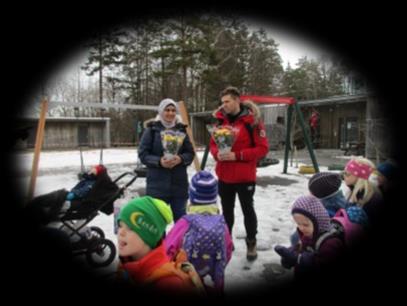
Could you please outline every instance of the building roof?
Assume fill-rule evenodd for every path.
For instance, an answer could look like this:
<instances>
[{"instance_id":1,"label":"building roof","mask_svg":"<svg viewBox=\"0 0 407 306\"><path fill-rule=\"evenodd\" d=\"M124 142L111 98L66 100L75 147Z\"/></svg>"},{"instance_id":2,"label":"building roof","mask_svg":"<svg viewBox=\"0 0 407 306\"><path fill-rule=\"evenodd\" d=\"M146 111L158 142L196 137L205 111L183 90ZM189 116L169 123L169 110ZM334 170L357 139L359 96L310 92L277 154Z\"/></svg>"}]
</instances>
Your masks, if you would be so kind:
<instances>
[{"instance_id":1,"label":"building roof","mask_svg":"<svg viewBox=\"0 0 407 306\"><path fill-rule=\"evenodd\" d=\"M298 102L300 106L306 106L310 105L314 106L323 105L340 104L351 103L365 102L366 101L369 94L365 93L366 94L348 95L334 96L326 98L320 99L311 100L299 101Z\"/></svg>"},{"instance_id":2,"label":"building roof","mask_svg":"<svg viewBox=\"0 0 407 306\"><path fill-rule=\"evenodd\" d=\"M110 118L94 117L47 117L45 122L103 122L110 121ZM27 121L37 121L40 119L37 117L20 117L22 118L18 118L18 120Z\"/></svg>"},{"instance_id":3,"label":"building roof","mask_svg":"<svg viewBox=\"0 0 407 306\"><path fill-rule=\"evenodd\" d=\"M363 94L348 95L332 96L327 98L311 100L298 101L300 106L311 106L328 105L337 104L354 103L365 102L370 93L365 93ZM207 111L191 113L190 115L194 117L205 117L211 114L214 110L209 110L211 111ZM273 107L277 107L283 104L260 104L259 107L266 107L264 108Z\"/></svg>"}]
</instances>

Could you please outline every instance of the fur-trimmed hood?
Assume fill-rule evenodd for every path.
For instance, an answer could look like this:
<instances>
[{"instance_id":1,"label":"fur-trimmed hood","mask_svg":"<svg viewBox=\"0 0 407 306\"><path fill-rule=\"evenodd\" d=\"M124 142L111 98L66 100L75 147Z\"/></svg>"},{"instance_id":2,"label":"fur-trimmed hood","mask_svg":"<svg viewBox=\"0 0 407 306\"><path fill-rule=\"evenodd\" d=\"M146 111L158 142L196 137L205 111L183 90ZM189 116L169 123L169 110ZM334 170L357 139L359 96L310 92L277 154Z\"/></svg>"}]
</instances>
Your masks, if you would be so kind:
<instances>
[{"instance_id":1,"label":"fur-trimmed hood","mask_svg":"<svg viewBox=\"0 0 407 306\"><path fill-rule=\"evenodd\" d=\"M249 100L246 100L241 102L241 106L248 109L251 114L253 115L254 119L254 125L258 124L261 119L261 113L259 108L253 101ZM214 118L218 118L218 112L222 112L225 117L227 115L223 112L223 108L224 107L220 106L218 108L213 111L212 115Z\"/></svg>"},{"instance_id":2,"label":"fur-trimmed hood","mask_svg":"<svg viewBox=\"0 0 407 306\"><path fill-rule=\"evenodd\" d=\"M156 116L156 117L148 119L143 122L143 127L146 128L148 127L150 123L157 121L160 121L159 115ZM183 123L182 119L180 115L176 115L176 119L175 123L177 124L179 123L183 124Z\"/></svg>"}]
</instances>

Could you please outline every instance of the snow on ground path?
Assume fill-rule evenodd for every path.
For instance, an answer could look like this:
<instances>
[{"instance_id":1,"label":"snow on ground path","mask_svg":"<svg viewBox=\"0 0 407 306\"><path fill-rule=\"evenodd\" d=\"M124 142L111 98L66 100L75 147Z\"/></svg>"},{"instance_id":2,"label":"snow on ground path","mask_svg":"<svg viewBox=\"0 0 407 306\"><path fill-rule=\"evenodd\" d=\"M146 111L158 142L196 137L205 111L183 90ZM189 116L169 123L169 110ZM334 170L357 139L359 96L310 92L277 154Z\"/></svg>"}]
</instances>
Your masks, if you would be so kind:
<instances>
[{"instance_id":1,"label":"snow on ground path","mask_svg":"<svg viewBox=\"0 0 407 306\"><path fill-rule=\"evenodd\" d=\"M264 284L270 285L278 278L290 274L279 265L279 257L273 250L273 246L277 244L289 245L289 237L295 228L290 212L290 208L294 200L301 195L308 194L307 185L308 178L312 175L300 175L295 167L288 167L288 174L282 174L283 163L281 159L279 164L258 169L257 176L258 180L255 195L255 204L258 220L258 259L249 264L246 259L245 231L243 223L243 217L238 198L235 209L235 223L233 231L233 240L235 244L235 250L231 260L226 269L225 282L225 291L228 292L237 287L247 288ZM39 174L35 194L35 196L62 188L71 189L77 182L77 174L80 169L80 160L78 151L59 151L41 153ZM136 149L106 149L104 153L104 162L108 169L110 175L113 179L124 172L133 170L136 165L137 156ZM22 190L27 190L32 160L32 153L21 153L16 155L16 166L19 174L16 179L19 183ZM108 216L101 213L90 224L103 228L107 238L116 243L116 237L113 231L113 215ZM138 178L128 190L128 197L133 197L144 192L145 186L145 178ZM84 151L84 163L89 167L99 162L99 150ZM102 269L100 273L111 273L117 268L117 258L108 268ZM206 169L214 174L214 160L209 156ZM195 172L194 167L188 167L189 179ZM198 152L198 156L202 159L203 152ZM322 171L326 171L326 167L320 167Z\"/></svg>"}]
</instances>

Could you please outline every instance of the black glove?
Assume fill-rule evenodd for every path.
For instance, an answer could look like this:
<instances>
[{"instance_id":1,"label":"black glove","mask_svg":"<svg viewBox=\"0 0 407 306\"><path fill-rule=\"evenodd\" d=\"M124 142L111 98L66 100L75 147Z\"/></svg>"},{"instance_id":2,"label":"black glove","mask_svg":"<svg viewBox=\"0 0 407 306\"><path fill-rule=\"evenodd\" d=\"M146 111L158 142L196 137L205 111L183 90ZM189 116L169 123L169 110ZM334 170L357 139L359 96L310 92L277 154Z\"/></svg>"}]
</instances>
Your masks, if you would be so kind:
<instances>
[{"instance_id":1,"label":"black glove","mask_svg":"<svg viewBox=\"0 0 407 306\"><path fill-rule=\"evenodd\" d=\"M294 251L288 248L278 245L273 249L281 256L281 264L284 268L289 269L296 265L297 264L298 256Z\"/></svg>"},{"instance_id":2,"label":"black glove","mask_svg":"<svg viewBox=\"0 0 407 306\"><path fill-rule=\"evenodd\" d=\"M306 252L301 253L301 257L299 261L299 263L304 265L311 266L313 263L314 257L314 253L309 251L304 251Z\"/></svg>"},{"instance_id":3,"label":"black glove","mask_svg":"<svg viewBox=\"0 0 407 306\"><path fill-rule=\"evenodd\" d=\"M314 253L309 251L306 251L302 252L299 259L298 258L298 263L296 267L296 274L302 274L307 273L311 271L315 268L314 261Z\"/></svg>"}]
</instances>

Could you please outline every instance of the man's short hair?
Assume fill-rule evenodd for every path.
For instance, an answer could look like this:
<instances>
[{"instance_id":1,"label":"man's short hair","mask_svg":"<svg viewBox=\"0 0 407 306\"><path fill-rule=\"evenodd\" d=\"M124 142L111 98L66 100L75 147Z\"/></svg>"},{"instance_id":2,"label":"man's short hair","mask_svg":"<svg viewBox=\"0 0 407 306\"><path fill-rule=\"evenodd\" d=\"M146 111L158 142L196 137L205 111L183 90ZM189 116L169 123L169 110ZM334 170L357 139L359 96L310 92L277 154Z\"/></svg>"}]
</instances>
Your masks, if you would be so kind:
<instances>
[{"instance_id":1,"label":"man's short hair","mask_svg":"<svg viewBox=\"0 0 407 306\"><path fill-rule=\"evenodd\" d=\"M235 87L230 86L226 88L220 93L220 98L224 97L222 96L230 95L234 98L240 98L240 94L239 90Z\"/></svg>"}]
</instances>

